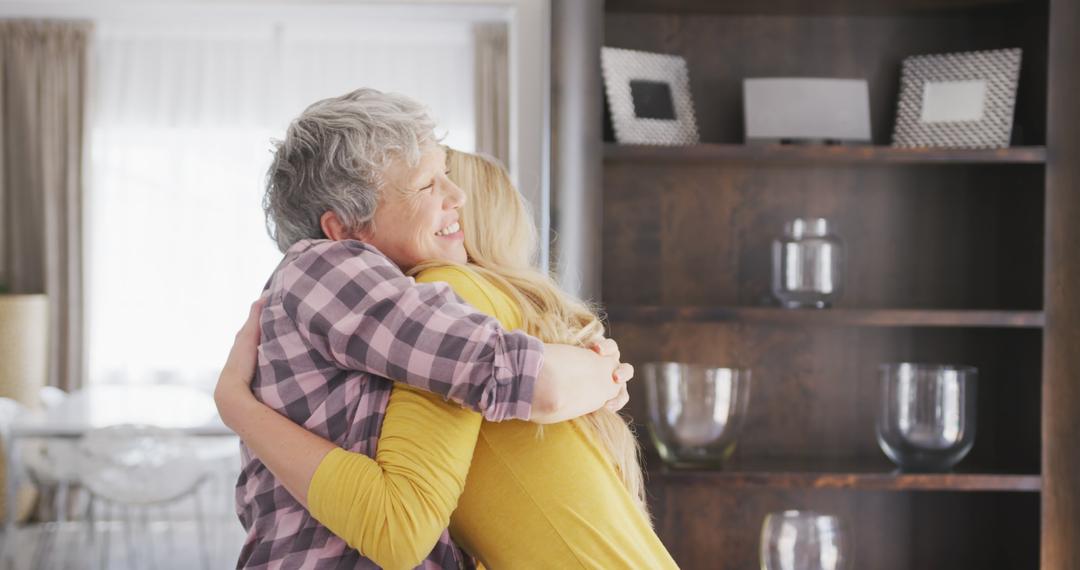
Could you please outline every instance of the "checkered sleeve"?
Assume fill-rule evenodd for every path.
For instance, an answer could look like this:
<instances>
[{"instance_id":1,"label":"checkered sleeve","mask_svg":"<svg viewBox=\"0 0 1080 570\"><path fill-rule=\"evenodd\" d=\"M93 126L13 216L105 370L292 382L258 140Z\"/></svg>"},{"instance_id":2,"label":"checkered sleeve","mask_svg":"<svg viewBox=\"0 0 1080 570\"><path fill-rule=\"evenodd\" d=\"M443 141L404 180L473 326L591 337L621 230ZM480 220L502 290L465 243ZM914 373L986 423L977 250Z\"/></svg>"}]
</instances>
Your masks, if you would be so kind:
<instances>
[{"instance_id":1,"label":"checkered sleeve","mask_svg":"<svg viewBox=\"0 0 1080 570\"><path fill-rule=\"evenodd\" d=\"M324 358L345 369L357 370L403 382L431 392L478 412L491 421L530 418L533 388L543 361L543 344L522 332L506 332L497 321L466 304L444 283L417 284L376 249L357 241L324 241L317 241L284 270L281 303L308 344Z\"/></svg>"}]
</instances>

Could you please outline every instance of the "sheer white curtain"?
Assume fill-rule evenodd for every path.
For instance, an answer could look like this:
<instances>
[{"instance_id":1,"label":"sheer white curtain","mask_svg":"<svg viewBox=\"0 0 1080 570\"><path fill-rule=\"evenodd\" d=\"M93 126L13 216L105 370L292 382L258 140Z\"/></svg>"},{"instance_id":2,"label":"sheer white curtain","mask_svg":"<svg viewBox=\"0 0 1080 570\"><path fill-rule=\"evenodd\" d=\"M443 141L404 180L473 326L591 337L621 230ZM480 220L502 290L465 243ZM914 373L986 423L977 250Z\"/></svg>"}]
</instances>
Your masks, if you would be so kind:
<instances>
[{"instance_id":1,"label":"sheer white curtain","mask_svg":"<svg viewBox=\"0 0 1080 570\"><path fill-rule=\"evenodd\" d=\"M139 383L163 381L210 386L225 357L236 328L281 256L265 233L260 204L265 173L270 161L270 139L282 136L289 120L313 101L364 86L409 94L430 106L449 144L469 151L474 148L473 55L469 22L346 21L314 18L274 21L182 22L133 18L101 21L93 50L92 91L88 144L89 182L86 196L89 382Z\"/></svg>"}]
</instances>

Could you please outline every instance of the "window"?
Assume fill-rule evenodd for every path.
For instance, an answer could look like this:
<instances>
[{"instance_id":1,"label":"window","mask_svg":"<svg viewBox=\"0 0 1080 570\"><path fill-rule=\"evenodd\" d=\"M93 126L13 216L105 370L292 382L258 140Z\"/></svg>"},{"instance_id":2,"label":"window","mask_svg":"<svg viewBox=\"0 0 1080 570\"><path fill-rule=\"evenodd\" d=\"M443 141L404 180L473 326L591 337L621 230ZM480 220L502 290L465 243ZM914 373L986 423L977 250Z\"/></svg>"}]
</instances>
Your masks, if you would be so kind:
<instances>
[{"instance_id":1,"label":"window","mask_svg":"<svg viewBox=\"0 0 1080 570\"><path fill-rule=\"evenodd\" d=\"M445 6L429 19L418 16L414 7L409 19L373 18L370 9L355 14L344 7L321 7L317 15L294 8L276 16L188 6L182 13L105 19L98 23L88 141L88 188L86 197L89 382L173 382L208 387L214 382L238 326L281 256L265 231L261 205L265 172L270 162L270 139L282 137L288 122L313 101L364 86L408 94L430 106L447 144L466 150L474 149L473 59L470 17L449 16Z\"/></svg>"}]
</instances>

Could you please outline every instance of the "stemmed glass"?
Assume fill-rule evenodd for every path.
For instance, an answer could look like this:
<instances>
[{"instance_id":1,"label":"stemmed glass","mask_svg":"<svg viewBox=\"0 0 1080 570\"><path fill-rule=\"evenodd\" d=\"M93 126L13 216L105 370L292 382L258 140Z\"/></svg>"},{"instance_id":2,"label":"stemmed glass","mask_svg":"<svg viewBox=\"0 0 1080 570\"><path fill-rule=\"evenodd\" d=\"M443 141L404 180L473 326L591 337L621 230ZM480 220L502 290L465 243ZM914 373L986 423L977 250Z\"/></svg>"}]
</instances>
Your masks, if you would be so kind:
<instances>
[{"instance_id":1,"label":"stemmed glass","mask_svg":"<svg viewBox=\"0 0 1080 570\"><path fill-rule=\"evenodd\" d=\"M809 511L790 510L769 514L765 519L761 532L760 554L762 570L847 570L850 566L849 540L842 520L835 516Z\"/></svg>"}]
</instances>

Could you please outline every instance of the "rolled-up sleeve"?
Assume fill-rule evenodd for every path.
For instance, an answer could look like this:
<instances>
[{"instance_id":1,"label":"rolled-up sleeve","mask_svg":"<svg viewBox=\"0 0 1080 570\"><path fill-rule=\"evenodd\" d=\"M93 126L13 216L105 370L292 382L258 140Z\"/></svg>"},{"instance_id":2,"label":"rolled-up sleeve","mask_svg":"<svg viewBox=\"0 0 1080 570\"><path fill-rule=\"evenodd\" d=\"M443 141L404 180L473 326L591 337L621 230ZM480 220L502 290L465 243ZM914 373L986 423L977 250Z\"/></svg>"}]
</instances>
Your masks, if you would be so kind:
<instances>
[{"instance_id":1,"label":"rolled-up sleeve","mask_svg":"<svg viewBox=\"0 0 1080 570\"><path fill-rule=\"evenodd\" d=\"M340 368L357 370L400 381L439 395L483 415L489 421L530 418L534 386L543 362L543 345L539 340L520 332L505 331L496 320L467 305L444 283L418 283L406 276L377 250L357 241L317 241L283 271L282 307L295 322L307 345Z\"/></svg>"}]
</instances>

